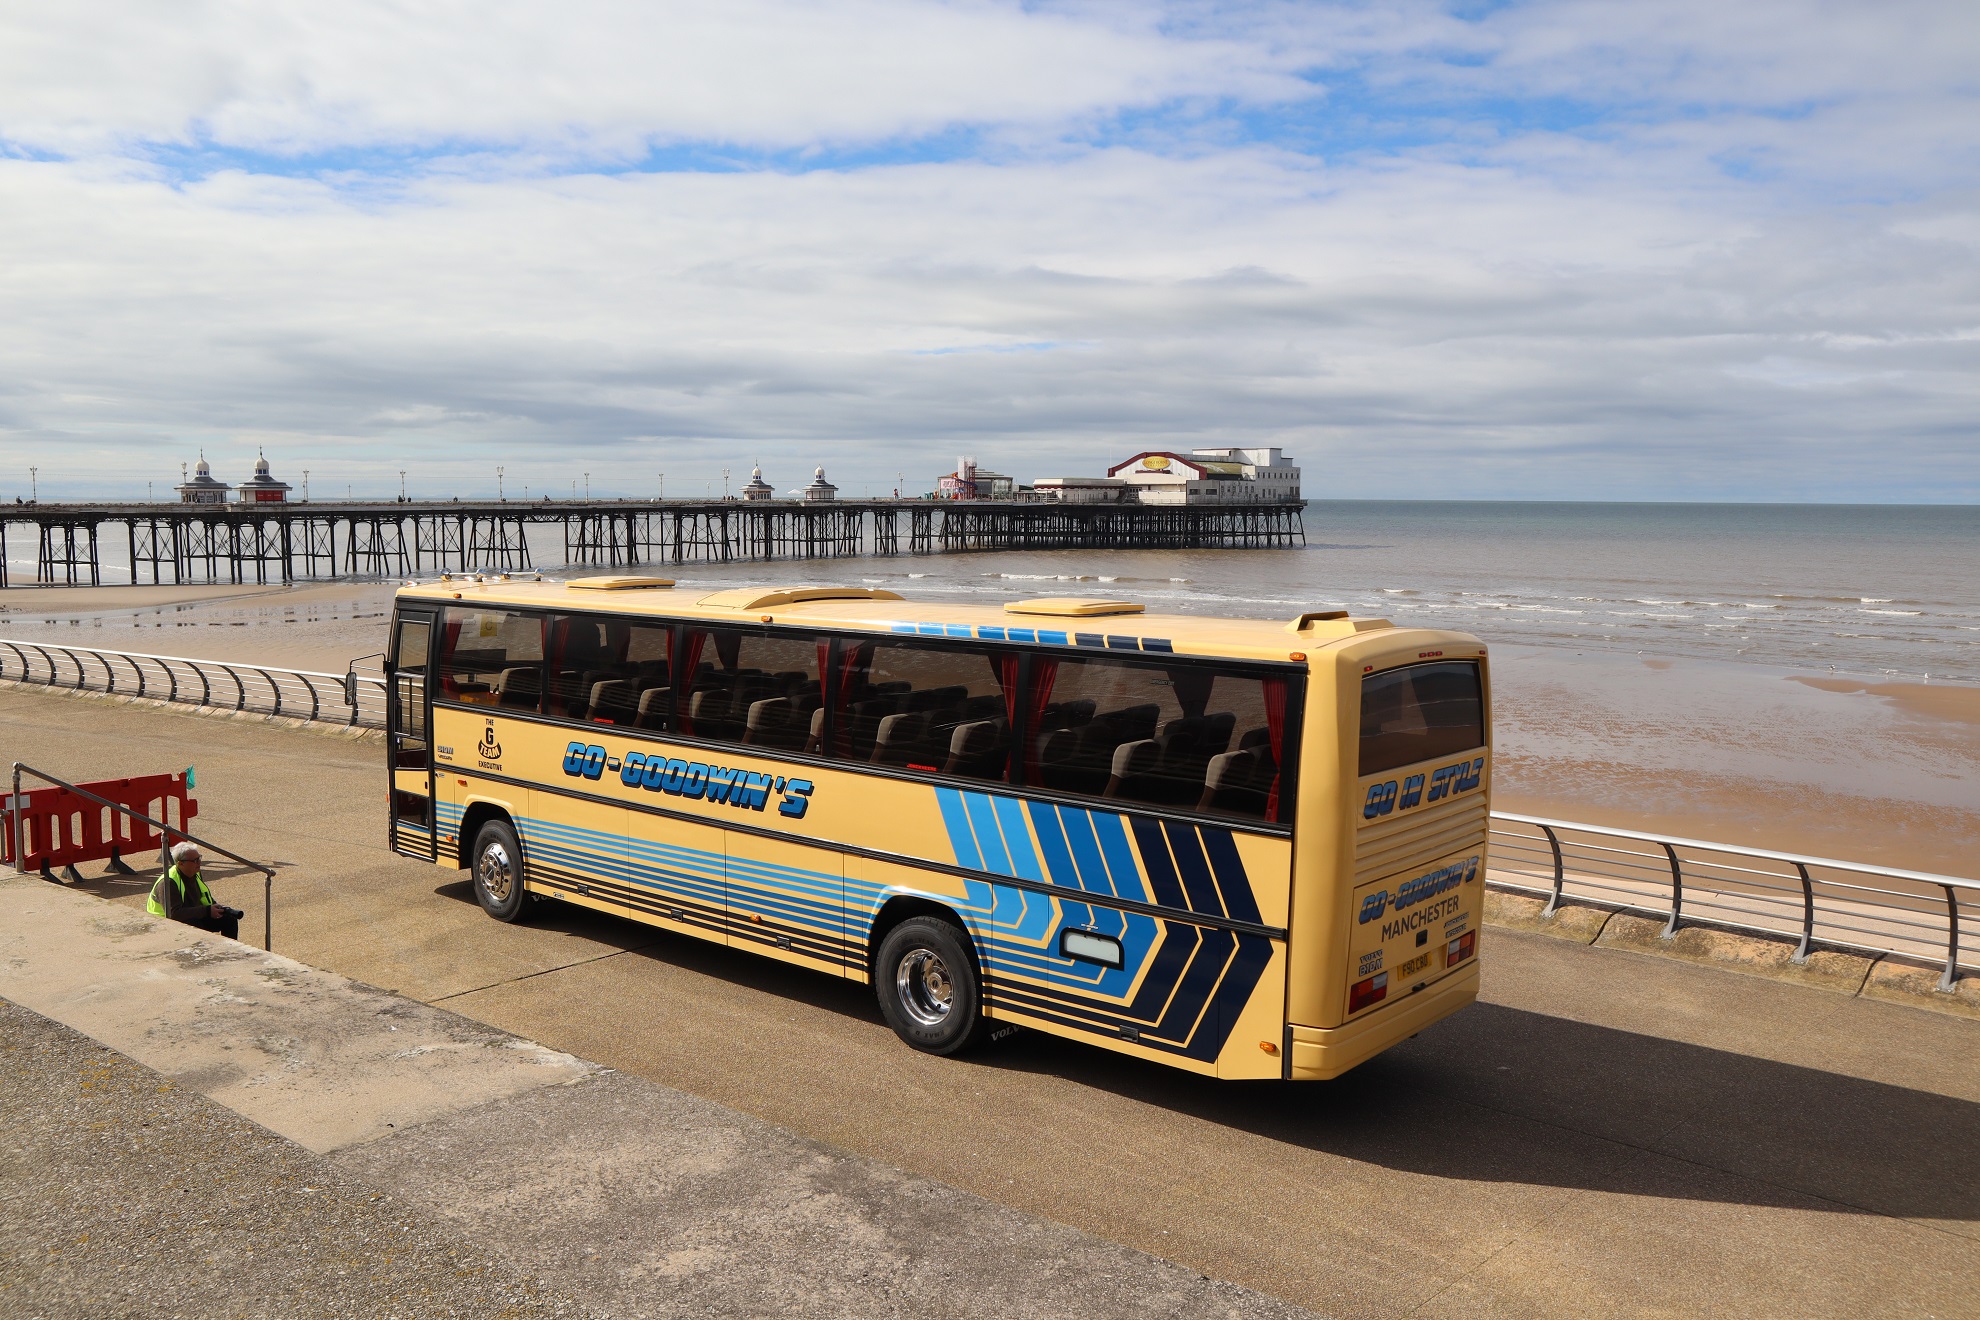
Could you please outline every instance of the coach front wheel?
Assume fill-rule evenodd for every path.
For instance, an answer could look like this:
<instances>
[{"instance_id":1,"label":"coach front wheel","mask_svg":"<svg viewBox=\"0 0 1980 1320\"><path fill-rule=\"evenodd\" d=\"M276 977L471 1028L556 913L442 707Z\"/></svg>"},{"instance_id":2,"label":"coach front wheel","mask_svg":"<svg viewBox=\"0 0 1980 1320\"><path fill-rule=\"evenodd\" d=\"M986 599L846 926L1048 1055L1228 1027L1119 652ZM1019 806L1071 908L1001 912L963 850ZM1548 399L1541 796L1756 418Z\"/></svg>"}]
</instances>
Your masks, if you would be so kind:
<instances>
[{"instance_id":1,"label":"coach front wheel","mask_svg":"<svg viewBox=\"0 0 1980 1320\"><path fill-rule=\"evenodd\" d=\"M524 913L529 901L525 888L522 852L514 829L504 820L490 820L478 831L471 858L472 883L476 899L489 915L504 922L516 922Z\"/></svg>"},{"instance_id":2,"label":"coach front wheel","mask_svg":"<svg viewBox=\"0 0 1980 1320\"><path fill-rule=\"evenodd\" d=\"M974 1045L985 1033L980 982L964 931L936 917L914 917L894 928L883 941L876 961L874 983L882 1014L901 1039L915 1049L939 1055L951 1055Z\"/></svg>"}]
</instances>

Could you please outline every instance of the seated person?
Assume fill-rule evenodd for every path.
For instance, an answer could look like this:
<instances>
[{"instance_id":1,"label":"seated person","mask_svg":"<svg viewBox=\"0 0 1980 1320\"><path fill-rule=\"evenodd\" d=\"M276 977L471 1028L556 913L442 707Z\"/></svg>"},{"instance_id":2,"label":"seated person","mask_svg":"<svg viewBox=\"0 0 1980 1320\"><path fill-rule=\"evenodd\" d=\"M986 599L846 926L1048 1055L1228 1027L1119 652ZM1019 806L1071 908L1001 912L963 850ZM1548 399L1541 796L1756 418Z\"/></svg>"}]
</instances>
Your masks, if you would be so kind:
<instances>
[{"instance_id":1,"label":"seated person","mask_svg":"<svg viewBox=\"0 0 1980 1320\"><path fill-rule=\"evenodd\" d=\"M238 923L243 914L240 910L217 904L201 875L202 856L198 847L189 841L180 843L171 849L172 866L162 874L152 888L147 904L147 913L217 933L230 940L238 939Z\"/></svg>"}]
</instances>

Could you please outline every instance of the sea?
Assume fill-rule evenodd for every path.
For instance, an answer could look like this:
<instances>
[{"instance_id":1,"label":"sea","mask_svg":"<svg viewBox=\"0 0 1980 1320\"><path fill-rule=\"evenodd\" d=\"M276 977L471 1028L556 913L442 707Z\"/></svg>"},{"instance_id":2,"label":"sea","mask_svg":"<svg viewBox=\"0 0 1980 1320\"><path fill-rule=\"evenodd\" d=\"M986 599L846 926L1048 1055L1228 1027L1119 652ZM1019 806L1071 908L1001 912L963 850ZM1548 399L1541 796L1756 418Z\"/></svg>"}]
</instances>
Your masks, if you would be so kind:
<instances>
[{"instance_id":1,"label":"sea","mask_svg":"<svg viewBox=\"0 0 1980 1320\"><path fill-rule=\"evenodd\" d=\"M1106 595L1142 602L1151 610L1286 618L1302 610L1339 608L1405 623L1460 628L1494 642L1728 661L1910 681L1980 683L1980 506L1367 501L1315 500L1305 510L1306 546L1265 550L1040 551L654 566L686 587L753 582L873 584L926 600L1002 600L1034 595ZM77 627L197 630L290 622L285 639L375 651L389 585L375 580L288 603L283 596L141 608L36 610L33 592L7 591L0 635L72 637ZM538 568L558 576L598 572L596 567L565 567L559 530L549 526L530 537ZM122 633L126 648L172 654L168 636ZM128 582L128 568L112 563L105 581ZM32 562L9 564L12 581L32 572Z\"/></svg>"}]
</instances>

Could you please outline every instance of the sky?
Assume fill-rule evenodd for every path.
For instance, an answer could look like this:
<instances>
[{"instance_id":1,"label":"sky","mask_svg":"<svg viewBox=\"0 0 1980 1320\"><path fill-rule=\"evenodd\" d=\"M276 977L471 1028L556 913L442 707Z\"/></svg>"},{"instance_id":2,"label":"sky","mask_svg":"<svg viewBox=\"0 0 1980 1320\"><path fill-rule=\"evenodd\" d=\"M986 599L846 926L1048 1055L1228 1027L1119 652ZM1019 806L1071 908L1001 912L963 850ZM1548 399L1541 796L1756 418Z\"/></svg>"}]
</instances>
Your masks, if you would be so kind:
<instances>
[{"instance_id":1,"label":"sky","mask_svg":"<svg viewBox=\"0 0 1980 1320\"><path fill-rule=\"evenodd\" d=\"M265 450L278 477L334 494L480 495L504 492L703 495L760 463L781 492L822 466L845 494L922 492L962 454L1021 479L1089 473L1144 450L1271 444L1301 463L1308 497L1980 502L1980 7L1970 0L1461 2L729 0L347 0L324 6L245 0L68 0L0 11L0 496L160 497L201 452L232 482Z\"/></svg>"}]
</instances>

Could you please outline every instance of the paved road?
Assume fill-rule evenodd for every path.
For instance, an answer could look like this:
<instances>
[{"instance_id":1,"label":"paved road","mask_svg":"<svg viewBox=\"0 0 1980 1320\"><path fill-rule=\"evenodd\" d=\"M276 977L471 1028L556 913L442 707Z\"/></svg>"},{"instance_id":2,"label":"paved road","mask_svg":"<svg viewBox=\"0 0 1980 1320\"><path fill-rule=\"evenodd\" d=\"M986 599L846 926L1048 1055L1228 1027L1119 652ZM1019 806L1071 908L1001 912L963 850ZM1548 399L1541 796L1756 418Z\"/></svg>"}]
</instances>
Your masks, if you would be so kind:
<instances>
[{"instance_id":1,"label":"paved road","mask_svg":"<svg viewBox=\"0 0 1980 1320\"><path fill-rule=\"evenodd\" d=\"M457 877L384 851L380 751L324 736L12 691L0 693L0 725L8 753L80 778L199 766L202 829L239 850L279 862L276 949L765 1118L801 1133L1328 1313L1374 1316L1459 1309L1495 1314L1980 1315L1980 1024L1612 950L1491 931L1484 1002L1331 1085L1219 1084L1028 1033L969 1060L930 1060L899 1047L859 988L611 919L554 907L530 929L483 918ZM251 909L245 930L259 930L258 884L222 881L223 900ZM138 885L93 885L135 904Z\"/></svg>"}]
</instances>

